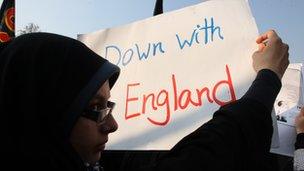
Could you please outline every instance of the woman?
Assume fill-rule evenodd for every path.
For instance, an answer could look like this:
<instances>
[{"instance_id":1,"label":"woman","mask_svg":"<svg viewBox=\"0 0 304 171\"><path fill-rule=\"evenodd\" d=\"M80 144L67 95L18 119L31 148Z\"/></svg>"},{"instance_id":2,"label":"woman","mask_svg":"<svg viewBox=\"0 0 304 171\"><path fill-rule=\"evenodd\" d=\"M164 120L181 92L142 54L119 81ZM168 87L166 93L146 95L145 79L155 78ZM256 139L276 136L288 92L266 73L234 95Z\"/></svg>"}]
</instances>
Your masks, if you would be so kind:
<instances>
[{"instance_id":1,"label":"woman","mask_svg":"<svg viewBox=\"0 0 304 171\"><path fill-rule=\"evenodd\" d=\"M119 74L119 68L96 54L80 42L69 38L57 35L44 33L37 33L20 36L0 47L0 93L1 139L5 142L1 151L4 157L4 163L13 168L29 168L33 170L84 170L98 161L109 134L117 129L117 124L111 114L113 104L107 102L110 95L110 89L114 84Z\"/></svg>"}]
</instances>

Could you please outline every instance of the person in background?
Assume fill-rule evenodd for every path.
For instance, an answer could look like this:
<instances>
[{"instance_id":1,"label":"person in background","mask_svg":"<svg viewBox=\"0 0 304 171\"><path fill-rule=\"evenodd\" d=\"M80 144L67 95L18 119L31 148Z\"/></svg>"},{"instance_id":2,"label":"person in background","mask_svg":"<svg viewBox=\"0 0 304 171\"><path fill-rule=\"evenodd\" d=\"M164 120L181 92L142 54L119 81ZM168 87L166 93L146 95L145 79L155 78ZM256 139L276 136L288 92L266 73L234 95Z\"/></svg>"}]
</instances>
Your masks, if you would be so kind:
<instances>
[{"instance_id":1,"label":"person in background","mask_svg":"<svg viewBox=\"0 0 304 171\"><path fill-rule=\"evenodd\" d=\"M293 163L294 170L298 171L302 170L303 171L304 169L304 107L302 107L300 112L297 116L295 120L295 123L297 136L295 144L294 161L294 165Z\"/></svg>"}]
</instances>

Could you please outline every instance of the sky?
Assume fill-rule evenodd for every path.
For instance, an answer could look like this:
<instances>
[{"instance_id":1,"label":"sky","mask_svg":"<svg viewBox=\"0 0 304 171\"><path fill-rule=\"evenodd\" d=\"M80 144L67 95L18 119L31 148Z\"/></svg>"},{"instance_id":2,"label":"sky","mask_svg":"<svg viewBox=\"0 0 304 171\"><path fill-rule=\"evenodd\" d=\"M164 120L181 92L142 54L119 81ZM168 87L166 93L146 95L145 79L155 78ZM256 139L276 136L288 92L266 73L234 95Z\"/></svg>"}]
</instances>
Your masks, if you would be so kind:
<instances>
[{"instance_id":1,"label":"sky","mask_svg":"<svg viewBox=\"0 0 304 171\"><path fill-rule=\"evenodd\" d=\"M17 31L23 28L29 23L34 23L38 25L43 32L50 32L76 38L77 34L88 33L102 29L109 28L122 25L150 17L152 17L155 0L68 0L16 0L16 29ZM290 60L292 63L299 62L304 63L304 0L249 0L252 12L257 24L260 34L270 29L276 30L281 37L283 41L290 45ZM200 3L203 0L164 0L164 12L171 11Z\"/></svg>"}]
</instances>

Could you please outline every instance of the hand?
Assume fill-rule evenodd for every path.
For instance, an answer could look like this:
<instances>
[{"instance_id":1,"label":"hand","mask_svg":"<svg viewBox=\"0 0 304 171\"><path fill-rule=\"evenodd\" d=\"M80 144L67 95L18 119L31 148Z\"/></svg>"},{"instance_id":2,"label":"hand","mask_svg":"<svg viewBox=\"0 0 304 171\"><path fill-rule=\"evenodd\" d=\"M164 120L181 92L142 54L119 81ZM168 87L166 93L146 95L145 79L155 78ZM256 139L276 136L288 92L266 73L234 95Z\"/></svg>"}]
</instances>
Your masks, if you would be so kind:
<instances>
[{"instance_id":1,"label":"hand","mask_svg":"<svg viewBox=\"0 0 304 171\"><path fill-rule=\"evenodd\" d=\"M252 57L253 57L253 68L254 68L256 72L258 72L263 69L269 69L276 73L280 79L281 79L287 68L289 64L289 52L288 54L289 47L287 44L283 43L279 36L277 35L275 31L271 30L270 30L258 37L256 41L259 46L259 50L254 53Z\"/></svg>"},{"instance_id":2,"label":"hand","mask_svg":"<svg viewBox=\"0 0 304 171\"><path fill-rule=\"evenodd\" d=\"M296 130L297 134L302 133L304 133L304 107L302 107L300 112L297 116L295 120L295 122Z\"/></svg>"}]
</instances>

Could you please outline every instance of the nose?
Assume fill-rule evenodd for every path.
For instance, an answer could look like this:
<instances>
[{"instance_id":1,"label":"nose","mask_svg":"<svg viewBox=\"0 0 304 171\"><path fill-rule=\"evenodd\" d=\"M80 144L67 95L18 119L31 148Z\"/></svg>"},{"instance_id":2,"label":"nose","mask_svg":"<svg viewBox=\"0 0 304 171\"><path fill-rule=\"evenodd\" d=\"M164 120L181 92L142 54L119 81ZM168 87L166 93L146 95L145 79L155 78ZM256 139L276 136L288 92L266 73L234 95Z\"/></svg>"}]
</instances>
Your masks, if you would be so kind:
<instances>
[{"instance_id":1,"label":"nose","mask_svg":"<svg viewBox=\"0 0 304 171\"><path fill-rule=\"evenodd\" d=\"M107 119L105 123L102 125L101 126L101 130L103 133L107 133L108 134L114 132L118 129L118 125L116 121L112 115L113 114L110 114Z\"/></svg>"}]
</instances>

